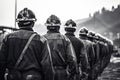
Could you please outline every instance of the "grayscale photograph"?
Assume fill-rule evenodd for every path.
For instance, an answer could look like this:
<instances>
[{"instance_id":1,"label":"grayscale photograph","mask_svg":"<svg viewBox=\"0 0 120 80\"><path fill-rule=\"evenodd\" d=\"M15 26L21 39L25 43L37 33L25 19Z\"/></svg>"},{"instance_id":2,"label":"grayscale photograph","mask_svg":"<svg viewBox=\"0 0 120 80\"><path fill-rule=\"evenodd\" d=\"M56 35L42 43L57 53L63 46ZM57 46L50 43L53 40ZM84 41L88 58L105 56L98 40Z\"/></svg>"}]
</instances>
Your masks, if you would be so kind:
<instances>
[{"instance_id":1,"label":"grayscale photograph","mask_svg":"<svg viewBox=\"0 0 120 80\"><path fill-rule=\"evenodd\" d=\"M120 80L120 0L0 0L0 80Z\"/></svg>"}]
</instances>

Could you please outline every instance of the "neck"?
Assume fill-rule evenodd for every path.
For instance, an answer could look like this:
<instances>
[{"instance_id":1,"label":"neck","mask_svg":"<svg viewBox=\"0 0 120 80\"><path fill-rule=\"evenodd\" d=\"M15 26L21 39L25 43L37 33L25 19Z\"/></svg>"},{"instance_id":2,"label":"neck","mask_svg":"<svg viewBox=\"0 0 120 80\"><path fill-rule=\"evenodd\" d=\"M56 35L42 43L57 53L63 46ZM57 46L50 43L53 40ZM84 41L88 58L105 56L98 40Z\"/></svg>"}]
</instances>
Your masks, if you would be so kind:
<instances>
[{"instance_id":1,"label":"neck","mask_svg":"<svg viewBox=\"0 0 120 80\"><path fill-rule=\"evenodd\" d=\"M26 30L33 31L33 29L31 28L27 28L21 27L20 30Z\"/></svg>"},{"instance_id":2,"label":"neck","mask_svg":"<svg viewBox=\"0 0 120 80\"><path fill-rule=\"evenodd\" d=\"M65 35L68 35L75 36L73 32L69 32L65 33Z\"/></svg>"},{"instance_id":3,"label":"neck","mask_svg":"<svg viewBox=\"0 0 120 80\"><path fill-rule=\"evenodd\" d=\"M59 33L59 31L47 31L47 33Z\"/></svg>"},{"instance_id":4,"label":"neck","mask_svg":"<svg viewBox=\"0 0 120 80\"><path fill-rule=\"evenodd\" d=\"M85 36L81 36L78 38L85 39L86 41L87 37Z\"/></svg>"}]
</instances>

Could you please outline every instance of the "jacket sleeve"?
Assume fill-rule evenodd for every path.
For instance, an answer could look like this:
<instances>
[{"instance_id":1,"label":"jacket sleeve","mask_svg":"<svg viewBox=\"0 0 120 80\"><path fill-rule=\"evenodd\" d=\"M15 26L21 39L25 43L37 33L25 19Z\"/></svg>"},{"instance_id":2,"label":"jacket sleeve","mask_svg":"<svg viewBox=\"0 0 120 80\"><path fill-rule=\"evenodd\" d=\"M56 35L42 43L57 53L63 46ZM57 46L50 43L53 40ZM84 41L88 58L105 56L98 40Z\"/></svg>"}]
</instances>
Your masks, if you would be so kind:
<instances>
[{"instance_id":1,"label":"jacket sleeve","mask_svg":"<svg viewBox=\"0 0 120 80\"><path fill-rule=\"evenodd\" d=\"M83 72L87 72L90 68L88 57L87 51L86 50L84 46L82 48L81 46L80 55L81 53L80 58L81 67Z\"/></svg>"},{"instance_id":2,"label":"jacket sleeve","mask_svg":"<svg viewBox=\"0 0 120 80\"><path fill-rule=\"evenodd\" d=\"M6 65L7 60L7 56L8 46L7 42L7 38L6 36L4 40L3 38L3 40L0 51L0 80L4 80L4 76L6 68L7 63Z\"/></svg>"},{"instance_id":3,"label":"jacket sleeve","mask_svg":"<svg viewBox=\"0 0 120 80\"><path fill-rule=\"evenodd\" d=\"M67 62L70 75L75 76L73 75L77 74L78 70L77 66L77 62L75 52L73 47L71 43L72 42L68 42L67 51Z\"/></svg>"}]
</instances>

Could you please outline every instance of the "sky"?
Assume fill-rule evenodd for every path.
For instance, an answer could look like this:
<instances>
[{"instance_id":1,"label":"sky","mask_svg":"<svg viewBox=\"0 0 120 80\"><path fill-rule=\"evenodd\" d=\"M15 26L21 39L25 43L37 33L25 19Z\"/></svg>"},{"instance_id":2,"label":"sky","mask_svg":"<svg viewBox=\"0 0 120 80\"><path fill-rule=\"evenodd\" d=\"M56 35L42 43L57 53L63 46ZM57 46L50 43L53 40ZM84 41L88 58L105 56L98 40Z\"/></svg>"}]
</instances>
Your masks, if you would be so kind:
<instances>
[{"instance_id":1,"label":"sky","mask_svg":"<svg viewBox=\"0 0 120 80\"><path fill-rule=\"evenodd\" d=\"M99 10L99 11L103 8L101 7L105 7L105 8L110 10L112 7L113 5L116 8L119 3L120 5L120 0L17 0L17 13L19 13L19 11L26 7L30 9L35 13L37 20L36 24L40 24L44 25L44 22L45 24L47 18L52 14L54 14L59 17L62 22L64 22L68 20L69 19L77 20L79 19L83 19L89 17L89 13L93 14L94 12ZM15 23L15 0L0 0L0 25L9 26L14 27Z\"/></svg>"}]
</instances>

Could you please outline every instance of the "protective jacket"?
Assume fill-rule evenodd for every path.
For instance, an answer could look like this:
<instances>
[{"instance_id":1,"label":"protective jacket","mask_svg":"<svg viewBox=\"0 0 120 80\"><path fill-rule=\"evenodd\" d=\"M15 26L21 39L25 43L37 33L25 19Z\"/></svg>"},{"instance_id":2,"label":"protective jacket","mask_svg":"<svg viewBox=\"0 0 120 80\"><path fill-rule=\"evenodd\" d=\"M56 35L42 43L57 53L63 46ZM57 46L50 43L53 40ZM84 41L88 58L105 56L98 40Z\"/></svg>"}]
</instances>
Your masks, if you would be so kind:
<instances>
[{"instance_id":1,"label":"protective jacket","mask_svg":"<svg viewBox=\"0 0 120 80\"><path fill-rule=\"evenodd\" d=\"M84 74L85 73L85 75L88 69L89 63L87 62L87 56L85 56L87 54L85 50L85 47L82 41L76 37L75 37L74 33L66 33L65 35L69 38L74 48L76 54L76 58L77 58L78 69L79 68L79 73L81 73L82 72ZM78 75L83 77L82 75ZM80 69L81 69L81 72ZM85 76L84 77L85 77Z\"/></svg>"},{"instance_id":2,"label":"protective jacket","mask_svg":"<svg viewBox=\"0 0 120 80\"><path fill-rule=\"evenodd\" d=\"M12 72L14 69L14 65L15 67L16 62L18 59L21 53L29 38L34 32L36 35L32 40L28 47L24 56L21 62L15 71L17 70L21 73L23 72L30 71L30 74L35 74L31 72L31 70L35 70L36 71L40 74L39 76L43 75L41 73L42 71L40 63L41 61L42 50L44 45L43 44L40 40L40 36L31 29L27 29L23 28L25 29L21 29L10 34L6 36L4 40L3 41L2 46L0 52L0 80L4 80L4 76L6 68L7 68L9 72L8 74ZM17 77L15 74L14 75Z\"/></svg>"},{"instance_id":3,"label":"protective jacket","mask_svg":"<svg viewBox=\"0 0 120 80\"><path fill-rule=\"evenodd\" d=\"M48 31L47 34L46 34L43 36L47 39L48 43L48 46L49 44L52 60L52 65L54 69L55 73L54 76L54 80L65 80L69 79L73 80L73 76L75 75L77 71L76 72L77 65L75 53L73 47L72 49L72 44L70 42L68 38L56 31ZM48 78L47 80L49 80Z\"/></svg>"},{"instance_id":4,"label":"protective jacket","mask_svg":"<svg viewBox=\"0 0 120 80\"><path fill-rule=\"evenodd\" d=\"M88 66L87 65L88 69L87 73L88 75L88 80L91 80L92 79L92 75L91 72L92 74L92 69L94 64L95 56L95 52L94 48L93 43L86 38L86 36L81 36L80 38L84 44L87 55L86 53L87 56Z\"/></svg>"}]
</instances>

